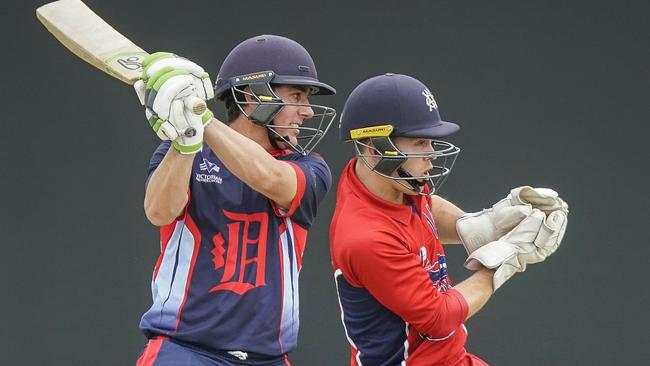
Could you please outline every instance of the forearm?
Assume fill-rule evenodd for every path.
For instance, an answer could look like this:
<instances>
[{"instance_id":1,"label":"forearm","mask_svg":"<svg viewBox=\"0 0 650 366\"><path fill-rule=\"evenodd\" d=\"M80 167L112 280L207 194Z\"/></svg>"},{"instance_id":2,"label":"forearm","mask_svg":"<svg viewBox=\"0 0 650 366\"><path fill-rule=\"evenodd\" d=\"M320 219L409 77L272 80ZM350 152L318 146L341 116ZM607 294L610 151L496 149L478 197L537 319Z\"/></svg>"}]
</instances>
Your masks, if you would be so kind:
<instances>
[{"instance_id":1,"label":"forearm","mask_svg":"<svg viewBox=\"0 0 650 366\"><path fill-rule=\"evenodd\" d=\"M171 222L180 214L187 203L188 195L187 195L191 173L194 155L185 155L181 154L171 146L167 153L152 175L147 185L145 196L144 205L146 215L152 224L159 226L165 225Z\"/></svg>"},{"instance_id":2,"label":"forearm","mask_svg":"<svg viewBox=\"0 0 650 366\"><path fill-rule=\"evenodd\" d=\"M255 190L261 193L283 207L289 207L297 191L297 181L296 174L292 167L285 162L277 160L272 156L259 144L234 130L220 121L213 119L212 123L206 126L204 139L211 149L231 172L245 183Z\"/></svg>"},{"instance_id":3,"label":"forearm","mask_svg":"<svg viewBox=\"0 0 650 366\"><path fill-rule=\"evenodd\" d=\"M450 202L437 195L431 196L432 202L431 211L437 226L439 238L443 244L457 244L461 242L456 229L456 222L464 213L462 210Z\"/></svg>"},{"instance_id":4,"label":"forearm","mask_svg":"<svg viewBox=\"0 0 650 366\"><path fill-rule=\"evenodd\" d=\"M468 319L478 312L487 302L493 293L493 279L495 270L491 269L483 268L476 272L471 276L454 287L457 291L461 293L467 302L468 306L468 312L467 319Z\"/></svg>"}]
</instances>

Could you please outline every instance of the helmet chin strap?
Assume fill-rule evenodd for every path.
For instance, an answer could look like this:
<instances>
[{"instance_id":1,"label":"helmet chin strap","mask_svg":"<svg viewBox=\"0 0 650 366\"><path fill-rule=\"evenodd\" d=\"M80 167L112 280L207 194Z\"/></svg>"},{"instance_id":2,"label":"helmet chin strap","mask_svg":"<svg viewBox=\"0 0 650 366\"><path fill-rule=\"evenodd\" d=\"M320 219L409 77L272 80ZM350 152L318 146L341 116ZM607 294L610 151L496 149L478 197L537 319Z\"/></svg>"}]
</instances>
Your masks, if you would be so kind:
<instances>
[{"instance_id":1,"label":"helmet chin strap","mask_svg":"<svg viewBox=\"0 0 650 366\"><path fill-rule=\"evenodd\" d=\"M415 192L420 193L426 183L426 180L420 181L416 179L414 179L412 175L405 170L404 168L400 167L399 167L396 172L402 178L407 178L406 181L411 187Z\"/></svg>"},{"instance_id":2,"label":"helmet chin strap","mask_svg":"<svg viewBox=\"0 0 650 366\"><path fill-rule=\"evenodd\" d=\"M267 128L267 133L271 146L276 150L281 150L281 149L277 143L279 141L281 141L281 138L277 136L276 136L271 132L270 128Z\"/></svg>"},{"instance_id":3,"label":"helmet chin strap","mask_svg":"<svg viewBox=\"0 0 650 366\"><path fill-rule=\"evenodd\" d=\"M272 127L267 126L266 129L267 129L267 133L271 146L276 150L282 150L282 149L278 144L279 141L286 143L289 141L289 136L282 136L282 137L277 134L277 131L271 131ZM271 122L271 125L274 125L274 122Z\"/></svg>"}]
</instances>

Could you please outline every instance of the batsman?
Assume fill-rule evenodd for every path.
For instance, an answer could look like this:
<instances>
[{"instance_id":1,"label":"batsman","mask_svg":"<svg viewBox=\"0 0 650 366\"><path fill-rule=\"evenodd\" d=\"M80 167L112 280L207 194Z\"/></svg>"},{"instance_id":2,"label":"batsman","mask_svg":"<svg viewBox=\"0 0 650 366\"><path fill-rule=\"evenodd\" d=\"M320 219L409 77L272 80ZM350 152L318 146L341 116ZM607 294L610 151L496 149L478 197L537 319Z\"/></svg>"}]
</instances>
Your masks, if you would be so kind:
<instances>
[{"instance_id":1,"label":"batsman","mask_svg":"<svg viewBox=\"0 0 650 366\"><path fill-rule=\"evenodd\" d=\"M460 150L454 144L440 139L460 130L457 124L442 120L433 94L423 83L407 75L386 74L363 81L351 94L344 105L340 123L340 139L353 143L356 155L342 172L338 187L335 212L330 229L330 244L333 268L343 323L351 351L350 364L354 366L369 365L445 366L460 365L487 365L484 361L465 350L467 334L464 322L478 312L495 292L517 273L525 270L528 265L543 261L558 248L566 230L568 207L554 190L524 186L512 189L508 195L488 209L475 213L465 213L436 193L449 174ZM443 244L463 243L468 255L466 267L477 271L468 278L454 286L449 278Z\"/></svg>"},{"instance_id":2,"label":"batsman","mask_svg":"<svg viewBox=\"0 0 650 366\"><path fill-rule=\"evenodd\" d=\"M298 279L308 232L320 203L331 185L331 173L325 161L312 150L324 136L335 115L335 109L310 103L312 96L334 94L334 88L320 81L312 58L303 46L288 38L272 35L262 35L245 40L233 49L222 64L213 87L205 70L193 62L170 53L155 53L144 59L142 80L134 84L153 130L163 141L153 154L149 167L144 204L147 217L155 225L160 227L161 251L153 272L152 284L153 303L142 317L140 327L149 340L138 361L137 366L194 365L205 366L258 365L289 365L288 353L296 347L299 322ZM198 115L185 106L188 98L210 99L214 96L224 103L228 115L225 123L215 119L209 109Z\"/></svg>"}]
</instances>

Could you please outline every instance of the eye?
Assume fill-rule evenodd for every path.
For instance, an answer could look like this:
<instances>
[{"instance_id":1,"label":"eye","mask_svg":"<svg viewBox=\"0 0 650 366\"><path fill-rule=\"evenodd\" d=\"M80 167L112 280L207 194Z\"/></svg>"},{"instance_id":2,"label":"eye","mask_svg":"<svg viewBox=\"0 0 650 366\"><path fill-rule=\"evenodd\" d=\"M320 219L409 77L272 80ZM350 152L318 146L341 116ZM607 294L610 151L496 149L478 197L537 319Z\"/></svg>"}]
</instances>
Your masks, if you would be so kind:
<instances>
[{"instance_id":1,"label":"eye","mask_svg":"<svg viewBox=\"0 0 650 366\"><path fill-rule=\"evenodd\" d=\"M290 100L293 102L297 103L298 102L301 100L301 93L297 92L296 93L292 93L290 96Z\"/></svg>"}]
</instances>

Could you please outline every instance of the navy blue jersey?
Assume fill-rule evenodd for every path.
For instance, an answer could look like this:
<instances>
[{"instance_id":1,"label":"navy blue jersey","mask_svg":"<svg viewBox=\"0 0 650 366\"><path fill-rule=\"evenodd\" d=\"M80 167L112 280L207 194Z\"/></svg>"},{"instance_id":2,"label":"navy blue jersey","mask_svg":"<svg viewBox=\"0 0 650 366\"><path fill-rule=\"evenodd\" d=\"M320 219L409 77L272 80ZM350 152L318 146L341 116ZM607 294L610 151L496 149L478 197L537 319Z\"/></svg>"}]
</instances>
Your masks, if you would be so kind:
<instances>
[{"instance_id":1,"label":"navy blue jersey","mask_svg":"<svg viewBox=\"0 0 650 366\"><path fill-rule=\"evenodd\" d=\"M234 176L207 146L194 159L188 193L189 201L183 213L171 224L161 227L161 253L155 266L152 281L153 306L142 316L140 327L147 336L160 335L168 336L177 342L187 344L207 351L238 350L272 356L285 354L296 347L299 322L298 278L308 230L315 217L318 203L323 199L331 185L331 174L324 160L314 153L306 156L288 151L274 153L276 159L287 161L296 171L298 182L296 197L288 210L280 209L271 201ZM170 146L169 142L163 142L154 153L149 168L149 178L162 160Z\"/></svg>"}]
</instances>

